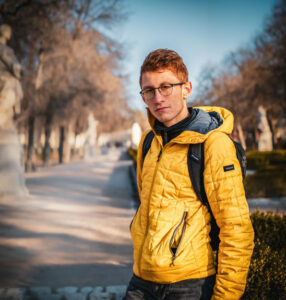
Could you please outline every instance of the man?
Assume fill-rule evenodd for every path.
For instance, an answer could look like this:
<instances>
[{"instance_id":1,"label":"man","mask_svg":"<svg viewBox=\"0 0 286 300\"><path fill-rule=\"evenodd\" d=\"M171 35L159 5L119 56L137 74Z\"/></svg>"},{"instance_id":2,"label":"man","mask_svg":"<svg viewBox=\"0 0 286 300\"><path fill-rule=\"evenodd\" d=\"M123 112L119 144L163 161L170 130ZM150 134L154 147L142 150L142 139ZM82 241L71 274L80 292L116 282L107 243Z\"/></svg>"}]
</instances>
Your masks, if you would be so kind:
<instances>
[{"instance_id":1,"label":"man","mask_svg":"<svg viewBox=\"0 0 286 300\"><path fill-rule=\"evenodd\" d=\"M191 94L192 86L188 79L188 72L181 58L176 52L165 49L158 49L147 56L141 68L140 81L142 97L147 106L148 120L155 135L143 164L142 151L143 142L148 132L143 135L138 150L137 180L141 204L131 224L131 233L134 249L134 274L128 286L125 299L164 299L168 300L193 299L239 299L244 292L253 246L254 235L243 185L240 165L236 155L235 146L228 136L233 128L233 116L228 110L216 107L187 108L186 100ZM204 187L212 211L220 230L220 240L217 271L215 267L209 234L210 228L210 214L208 208L198 199L191 182L187 164L187 156L189 145L204 142Z\"/></svg>"}]
</instances>

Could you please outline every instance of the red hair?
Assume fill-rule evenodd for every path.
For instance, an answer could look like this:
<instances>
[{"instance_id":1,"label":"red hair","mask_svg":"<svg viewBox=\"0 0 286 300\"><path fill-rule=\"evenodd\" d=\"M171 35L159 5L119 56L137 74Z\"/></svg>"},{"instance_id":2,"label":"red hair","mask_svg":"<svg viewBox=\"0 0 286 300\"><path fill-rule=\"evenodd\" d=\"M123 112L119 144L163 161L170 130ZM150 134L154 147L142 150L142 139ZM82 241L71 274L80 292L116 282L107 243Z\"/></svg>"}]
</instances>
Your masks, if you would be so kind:
<instances>
[{"instance_id":1,"label":"red hair","mask_svg":"<svg viewBox=\"0 0 286 300\"><path fill-rule=\"evenodd\" d=\"M184 82L188 82L188 72L186 67L182 59L175 51L167 49L157 49L157 50L150 52L144 61L141 67L140 78L140 84L141 86L142 74L145 72L150 72L167 69L171 71L177 76L180 81Z\"/></svg>"}]
</instances>

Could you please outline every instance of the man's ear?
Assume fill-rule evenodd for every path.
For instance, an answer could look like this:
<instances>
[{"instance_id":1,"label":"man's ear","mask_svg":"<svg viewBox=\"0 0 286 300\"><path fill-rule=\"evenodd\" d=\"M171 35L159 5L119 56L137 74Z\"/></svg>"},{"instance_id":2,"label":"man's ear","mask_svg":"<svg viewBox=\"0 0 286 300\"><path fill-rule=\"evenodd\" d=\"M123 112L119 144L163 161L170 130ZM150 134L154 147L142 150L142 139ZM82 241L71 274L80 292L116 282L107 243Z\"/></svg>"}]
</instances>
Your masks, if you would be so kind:
<instances>
[{"instance_id":1,"label":"man's ear","mask_svg":"<svg viewBox=\"0 0 286 300\"><path fill-rule=\"evenodd\" d=\"M183 85L182 93L183 91L183 98L186 99L191 95L192 89L192 83L189 81L187 82Z\"/></svg>"}]
</instances>

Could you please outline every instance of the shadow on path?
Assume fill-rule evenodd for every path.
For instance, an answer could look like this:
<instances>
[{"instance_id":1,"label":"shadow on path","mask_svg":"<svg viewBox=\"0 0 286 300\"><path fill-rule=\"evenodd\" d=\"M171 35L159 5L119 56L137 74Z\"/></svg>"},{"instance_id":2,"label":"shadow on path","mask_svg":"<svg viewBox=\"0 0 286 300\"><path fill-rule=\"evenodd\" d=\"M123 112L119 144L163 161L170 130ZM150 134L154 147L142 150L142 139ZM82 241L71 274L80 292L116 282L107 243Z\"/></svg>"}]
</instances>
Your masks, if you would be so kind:
<instances>
[{"instance_id":1,"label":"shadow on path","mask_svg":"<svg viewBox=\"0 0 286 300\"><path fill-rule=\"evenodd\" d=\"M84 163L77 163L44 169L39 172L27 175L26 180L31 196L24 199L10 199L0 202L0 287L16 287L43 286L58 287L75 285L79 287L88 286L102 286L127 284L132 274L132 247L129 230L129 224L135 212L130 208L131 196L128 168L131 162L126 152L107 156L92 164Z\"/></svg>"}]
</instances>

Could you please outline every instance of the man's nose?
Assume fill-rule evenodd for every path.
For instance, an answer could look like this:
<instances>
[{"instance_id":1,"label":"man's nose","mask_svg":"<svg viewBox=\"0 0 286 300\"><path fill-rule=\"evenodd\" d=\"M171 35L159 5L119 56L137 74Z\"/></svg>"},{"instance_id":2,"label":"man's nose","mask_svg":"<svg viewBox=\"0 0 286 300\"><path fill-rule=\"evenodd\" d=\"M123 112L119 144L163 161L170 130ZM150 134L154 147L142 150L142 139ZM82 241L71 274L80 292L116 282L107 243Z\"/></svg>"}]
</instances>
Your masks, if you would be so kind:
<instances>
[{"instance_id":1,"label":"man's nose","mask_svg":"<svg viewBox=\"0 0 286 300\"><path fill-rule=\"evenodd\" d=\"M155 89L154 92L154 100L153 98L154 102L161 102L163 99L163 97L160 92L159 89Z\"/></svg>"}]
</instances>

